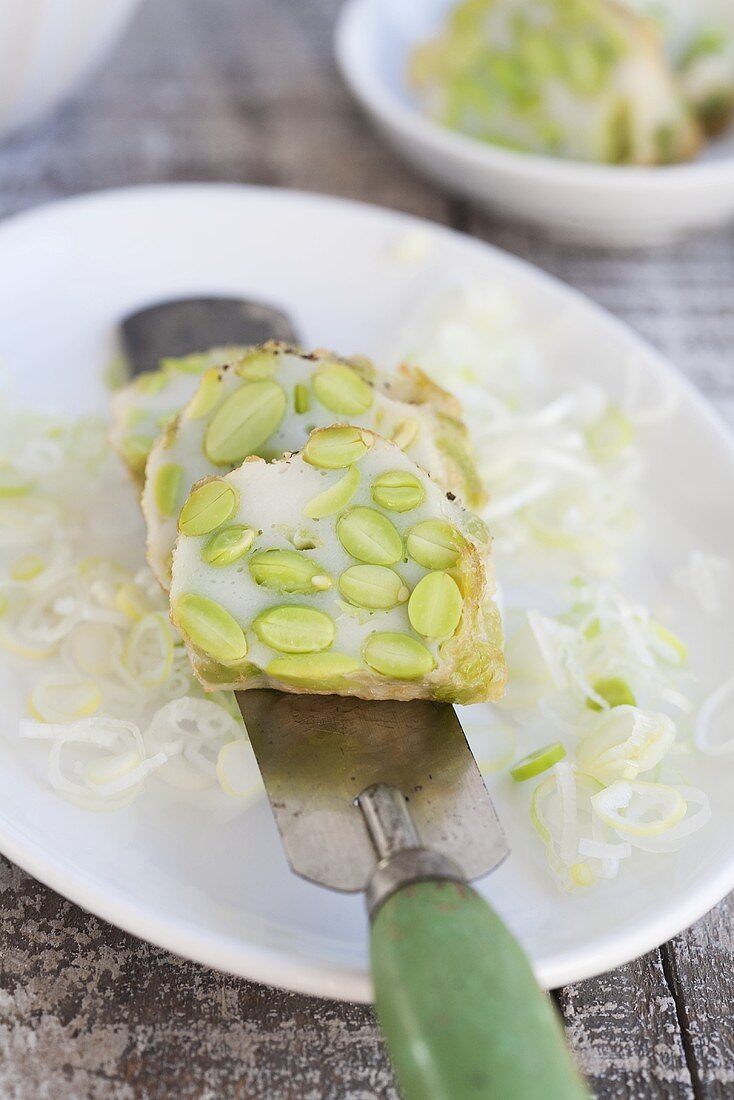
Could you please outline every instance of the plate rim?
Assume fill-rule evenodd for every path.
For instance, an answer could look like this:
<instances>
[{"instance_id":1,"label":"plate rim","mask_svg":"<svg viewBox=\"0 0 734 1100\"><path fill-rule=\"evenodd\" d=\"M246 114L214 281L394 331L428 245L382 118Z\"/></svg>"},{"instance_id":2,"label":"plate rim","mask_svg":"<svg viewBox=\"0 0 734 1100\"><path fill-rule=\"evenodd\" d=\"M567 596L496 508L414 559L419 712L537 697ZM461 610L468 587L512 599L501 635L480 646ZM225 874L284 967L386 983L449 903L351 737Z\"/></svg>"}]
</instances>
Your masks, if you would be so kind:
<instances>
[{"instance_id":1,"label":"plate rim","mask_svg":"<svg viewBox=\"0 0 734 1100\"><path fill-rule=\"evenodd\" d=\"M126 898L122 890L102 890L87 872L44 854L42 847L28 837L0 811L0 853L51 889L89 912L135 936L189 960L254 981L302 994L354 1002L369 1002L372 998L370 974L342 962L310 961L303 955L219 934L215 937L197 926L156 916L156 912ZM402 231L414 229L459 240L477 252L489 251L502 262L580 306L602 324L616 330L679 390L705 420L715 439L729 452L734 470L734 436L718 410L673 363L630 326L581 291L526 260L485 241L423 217L359 201L298 190L224 182L196 181L100 189L44 203L5 218L0 224L0 254L7 238L38 222L76 208L162 200L169 196L207 198L228 193L248 201L296 202L334 207L392 222ZM644 932L614 933L604 945L566 951L535 965L536 976L546 989L569 985L628 963L689 927L734 889L734 855L709 875L690 898L686 895L655 919L647 919Z\"/></svg>"}]
</instances>

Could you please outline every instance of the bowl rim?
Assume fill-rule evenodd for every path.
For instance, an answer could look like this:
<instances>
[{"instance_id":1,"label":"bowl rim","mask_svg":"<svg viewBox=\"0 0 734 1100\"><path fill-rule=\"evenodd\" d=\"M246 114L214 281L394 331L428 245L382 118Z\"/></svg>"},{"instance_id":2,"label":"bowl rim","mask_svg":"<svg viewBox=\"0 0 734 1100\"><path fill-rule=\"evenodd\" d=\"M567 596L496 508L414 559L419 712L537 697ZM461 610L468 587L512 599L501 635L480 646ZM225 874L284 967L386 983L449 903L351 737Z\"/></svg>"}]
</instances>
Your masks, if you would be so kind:
<instances>
[{"instance_id":1,"label":"bowl rim","mask_svg":"<svg viewBox=\"0 0 734 1100\"><path fill-rule=\"evenodd\" d=\"M497 171L528 176L544 183L583 188L603 188L650 192L678 192L694 186L734 183L734 154L710 161L695 160L690 162L660 166L605 165L508 150L450 130L420 113L417 108L402 101L380 78L361 45L371 18L380 20L382 5L376 0L344 0L335 24L333 40L335 59L344 82L361 105L389 126L456 161L470 162L478 171Z\"/></svg>"}]
</instances>

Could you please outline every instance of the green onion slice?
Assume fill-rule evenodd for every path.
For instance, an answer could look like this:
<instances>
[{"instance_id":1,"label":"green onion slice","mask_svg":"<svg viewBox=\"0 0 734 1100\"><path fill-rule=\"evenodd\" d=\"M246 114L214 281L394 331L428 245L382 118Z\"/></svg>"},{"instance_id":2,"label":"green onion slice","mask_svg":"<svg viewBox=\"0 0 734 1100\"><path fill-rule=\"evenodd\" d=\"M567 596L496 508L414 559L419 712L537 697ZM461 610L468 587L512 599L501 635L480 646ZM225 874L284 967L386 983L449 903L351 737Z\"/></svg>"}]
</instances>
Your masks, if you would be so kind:
<instances>
[{"instance_id":1,"label":"green onion slice","mask_svg":"<svg viewBox=\"0 0 734 1100\"><path fill-rule=\"evenodd\" d=\"M562 743L554 742L539 749L523 758L510 769L511 776L519 783L542 774L561 760L566 756L566 750Z\"/></svg>"}]
</instances>

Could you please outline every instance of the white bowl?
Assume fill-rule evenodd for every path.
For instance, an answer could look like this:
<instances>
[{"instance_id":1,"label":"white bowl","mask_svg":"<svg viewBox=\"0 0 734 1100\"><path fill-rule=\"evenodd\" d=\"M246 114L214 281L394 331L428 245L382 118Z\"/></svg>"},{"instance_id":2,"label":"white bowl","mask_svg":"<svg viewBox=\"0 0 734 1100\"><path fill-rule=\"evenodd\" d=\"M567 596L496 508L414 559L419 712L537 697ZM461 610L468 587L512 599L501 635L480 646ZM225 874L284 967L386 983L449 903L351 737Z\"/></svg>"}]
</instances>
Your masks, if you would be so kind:
<instances>
[{"instance_id":1,"label":"white bowl","mask_svg":"<svg viewBox=\"0 0 734 1100\"><path fill-rule=\"evenodd\" d=\"M0 138L16 131L53 108L72 92L101 60L121 31L140 0L0 0Z\"/></svg>"},{"instance_id":2,"label":"white bowl","mask_svg":"<svg viewBox=\"0 0 734 1100\"><path fill-rule=\"evenodd\" d=\"M734 130L710 144L702 158L689 164L652 168L595 165L508 151L451 131L425 117L416 107L405 81L406 63L412 45L428 37L441 23L445 12L456 0L346 0L338 20L335 37L337 62L348 86L394 149L420 172L497 213L528 221L564 238L612 247L660 243L734 219Z\"/></svg>"}]
</instances>

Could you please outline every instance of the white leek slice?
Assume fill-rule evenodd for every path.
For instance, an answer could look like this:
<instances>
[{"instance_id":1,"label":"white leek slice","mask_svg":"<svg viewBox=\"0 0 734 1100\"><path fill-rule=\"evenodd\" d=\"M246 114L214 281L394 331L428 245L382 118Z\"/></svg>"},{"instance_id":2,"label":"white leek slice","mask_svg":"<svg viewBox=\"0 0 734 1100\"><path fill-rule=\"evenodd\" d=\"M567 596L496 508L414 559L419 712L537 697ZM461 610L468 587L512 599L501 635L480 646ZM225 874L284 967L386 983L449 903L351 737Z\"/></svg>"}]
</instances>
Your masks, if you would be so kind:
<instances>
[{"instance_id":1,"label":"white leek slice","mask_svg":"<svg viewBox=\"0 0 734 1100\"><path fill-rule=\"evenodd\" d=\"M64 643L63 652L73 666L82 673L91 676L106 676L112 672L115 659L119 657L122 647L120 631L109 623L93 621L84 621L76 625Z\"/></svg>"},{"instance_id":2,"label":"white leek slice","mask_svg":"<svg viewBox=\"0 0 734 1100\"><path fill-rule=\"evenodd\" d=\"M73 674L48 674L37 681L31 693L29 700L29 712L40 721L51 723L70 723L93 714L98 710L102 702L102 697L98 687L93 680Z\"/></svg>"},{"instance_id":3,"label":"white leek slice","mask_svg":"<svg viewBox=\"0 0 734 1100\"><path fill-rule=\"evenodd\" d=\"M147 594L136 583L132 582L121 585L115 595L115 607L135 623L144 616L153 610L153 606Z\"/></svg>"},{"instance_id":4,"label":"white leek slice","mask_svg":"<svg viewBox=\"0 0 734 1100\"><path fill-rule=\"evenodd\" d=\"M55 645L45 645L33 642L25 637L16 623L5 621L0 621L0 646L8 652L29 661L41 661L46 660L54 655L56 649Z\"/></svg>"},{"instance_id":5,"label":"white leek slice","mask_svg":"<svg viewBox=\"0 0 734 1100\"><path fill-rule=\"evenodd\" d=\"M623 860L629 858L633 852L632 844L628 841L621 841L616 833L611 830L600 820L596 814L592 813L590 836L582 836L579 840L579 854L587 859L600 879L612 879L619 873Z\"/></svg>"},{"instance_id":6,"label":"white leek slice","mask_svg":"<svg viewBox=\"0 0 734 1100\"><path fill-rule=\"evenodd\" d=\"M145 735L145 743L150 754L161 750L168 758L158 777L168 785L182 789L195 790L210 786L217 781L217 760L220 749L229 742L243 739L243 726L220 705L209 700L185 697L170 702L156 712Z\"/></svg>"},{"instance_id":7,"label":"white leek slice","mask_svg":"<svg viewBox=\"0 0 734 1100\"><path fill-rule=\"evenodd\" d=\"M633 422L618 407L610 405L602 417L586 429L586 438L588 449L597 461L605 463L618 458L633 443L635 434Z\"/></svg>"},{"instance_id":8,"label":"white leek slice","mask_svg":"<svg viewBox=\"0 0 734 1100\"><path fill-rule=\"evenodd\" d=\"M646 712L631 705L622 705L584 717L579 730L581 735L577 756L579 768L606 784L617 779L634 780L641 774L654 768L668 753L675 742L676 730L674 723L666 714Z\"/></svg>"},{"instance_id":9,"label":"white leek slice","mask_svg":"<svg viewBox=\"0 0 734 1100\"><path fill-rule=\"evenodd\" d=\"M674 580L679 587L692 593L702 610L711 616L720 614L731 592L732 580L734 580L734 567L731 559L694 549L685 565L674 573Z\"/></svg>"},{"instance_id":10,"label":"white leek slice","mask_svg":"<svg viewBox=\"0 0 734 1100\"><path fill-rule=\"evenodd\" d=\"M217 758L216 773L221 787L229 797L244 799L254 797L263 790L262 781L254 752L248 742L238 740L227 743L220 750Z\"/></svg>"},{"instance_id":11,"label":"white leek slice","mask_svg":"<svg viewBox=\"0 0 734 1100\"><path fill-rule=\"evenodd\" d=\"M662 659L673 665L683 665L687 659L688 651L684 642L674 633L662 625L654 621L650 623L651 629L651 647Z\"/></svg>"},{"instance_id":12,"label":"white leek slice","mask_svg":"<svg viewBox=\"0 0 734 1100\"><path fill-rule=\"evenodd\" d=\"M84 771L84 776L88 784L98 786L104 786L110 783L115 782L135 771L143 762L138 749L131 749L116 755L101 756L89 762Z\"/></svg>"},{"instance_id":13,"label":"white leek slice","mask_svg":"<svg viewBox=\"0 0 734 1100\"><path fill-rule=\"evenodd\" d=\"M658 836L630 836L630 842L634 847L648 852L660 854L679 850L690 836L708 823L712 815L710 803L706 794L701 789L685 786L677 786L678 794L686 801L687 809L685 817Z\"/></svg>"},{"instance_id":14,"label":"white leek slice","mask_svg":"<svg viewBox=\"0 0 734 1100\"><path fill-rule=\"evenodd\" d=\"M78 576L69 572L34 591L25 607L20 613L17 620L18 631L29 643L44 647L55 646L65 638L77 624L83 620L86 595L83 584Z\"/></svg>"},{"instance_id":15,"label":"white leek slice","mask_svg":"<svg viewBox=\"0 0 734 1100\"><path fill-rule=\"evenodd\" d=\"M43 571L46 564L43 559L39 555L30 553L22 556L14 561L10 568L10 576L13 580L21 582L26 582L35 580Z\"/></svg>"},{"instance_id":16,"label":"white leek slice","mask_svg":"<svg viewBox=\"0 0 734 1100\"><path fill-rule=\"evenodd\" d=\"M143 780L149 775L166 763L165 754L161 753L144 760L139 758L133 750L108 758L101 758L91 763L84 771L85 779L98 797L110 798L131 790L138 791Z\"/></svg>"},{"instance_id":17,"label":"white leek slice","mask_svg":"<svg viewBox=\"0 0 734 1100\"><path fill-rule=\"evenodd\" d=\"M47 725L25 721L21 723L21 737L46 739L51 741L48 771L51 786L81 808L105 811L120 809L129 804L140 791L143 780L167 761L164 752L148 755L139 729L134 723L103 717L82 719L75 722ZM95 748L107 750L103 757L90 757L89 752ZM131 752L138 759L130 768Z\"/></svg>"},{"instance_id":18,"label":"white leek slice","mask_svg":"<svg viewBox=\"0 0 734 1100\"><path fill-rule=\"evenodd\" d=\"M82 719L75 723L43 723L36 719L21 719L19 723L19 734L22 739L33 740L53 741L71 737L81 743L109 748L113 748L124 734L133 735L137 727L131 722L103 717L92 718Z\"/></svg>"},{"instance_id":19,"label":"white leek slice","mask_svg":"<svg viewBox=\"0 0 734 1100\"><path fill-rule=\"evenodd\" d=\"M531 823L544 845L548 862L563 888L592 885L597 873L594 862L579 857L578 846L580 837L592 831L592 819L591 798L603 789L595 779L577 772L570 763L563 761L554 766L553 774L539 784L533 794L530 810Z\"/></svg>"},{"instance_id":20,"label":"white leek slice","mask_svg":"<svg viewBox=\"0 0 734 1100\"><path fill-rule=\"evenodd\" d=\"M132 627L123 652L122 659L131 676L146 687L163 684L171 673L174 650L172 629L168 618L162 613L148 613L139 618Z\"/></svg>"},{"instance_id":21,"label":"white leek slice","mask_svg":"<svg viewBox=\"0 0 734 1100\"><path fill-rule=\"evenodd\" d=\"M625 837L655 837L669 831L685 817L688 803L679 790L671 786L652 782L619 780L592 796L591 801L595 811L603 822Z\"/></svg>"},{"instance_id":22,"label":"white leek slice","mask_svg":"<svg viewBox=\"0 0 734 1100\"><path fill-rule=\"evenodd\" d=\"M724 682L704 700L699 709L695 727L694 740L697 748L708 756L727 756L734 753L734 736L728 736L732 729L731 717L734 710L734 676Z\"/></svg>"},{"instance_id":23,"label":"white leek slice","mask_svg":"<svg viewBox=\"0 0 734 1100\"><path fill-rule=\"evenodd\" d=\"M42 541L51 537L61 524L63 517L62 510L58 502L48 497L34 496L0 499L0 547L37 547Z\"/></svg>"},{"instance_id":24,"label":"white leek slice","mask_svg":"<svg viewBox=\"0 0 734 1100\"><path fill-rule=\"evenodd\" d=\"M628 842L611 843L589 838L581 837L578 843L578 853L583 857L589 857L602 860L617 860L629 857L632 853L632 845Z\"/></svg>"}]
</instances>

